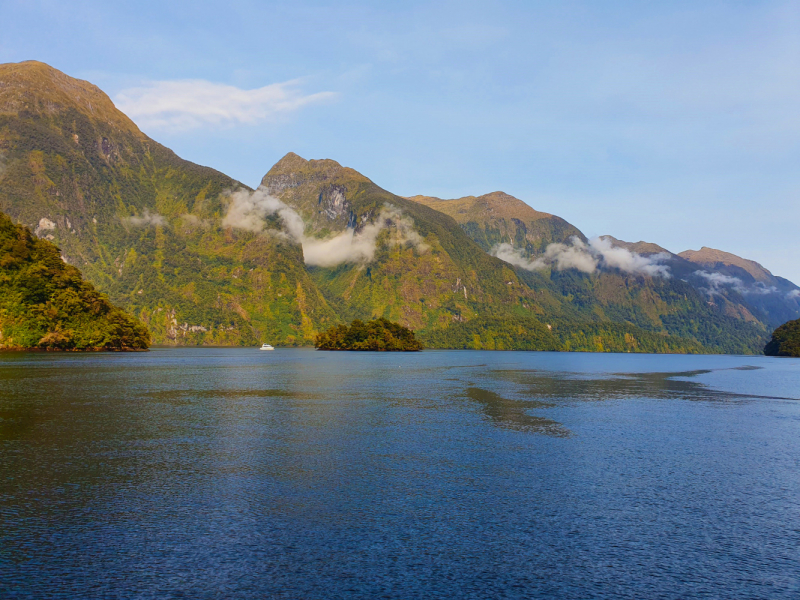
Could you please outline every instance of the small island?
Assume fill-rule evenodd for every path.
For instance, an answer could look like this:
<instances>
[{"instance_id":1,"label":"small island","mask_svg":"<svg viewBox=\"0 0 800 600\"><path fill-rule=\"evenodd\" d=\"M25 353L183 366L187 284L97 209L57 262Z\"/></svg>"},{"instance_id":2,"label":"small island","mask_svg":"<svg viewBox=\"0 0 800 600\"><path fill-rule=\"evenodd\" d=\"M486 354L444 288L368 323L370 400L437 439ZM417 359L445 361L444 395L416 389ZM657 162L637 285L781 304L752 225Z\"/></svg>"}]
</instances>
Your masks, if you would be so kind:
<instances>
[{"instance_id":1,"label":"small island","mask_svg":"<svg viewBox=\"0 0 800 600\"><path fill-rule=\"evenodd\" d=\"M377 351L418 351L423 348L422 344L416 339L413 331L397 323L391 322L384 318L379 318L365 322L354 320L349 327L345 325L335 326L316 336L315 347L320 350Z\"/></svg>"},{"instance_id":2,"label":"small island","mask_svg":"<svg viewBox=\"0 0 800 600\"><path fill-rule=\"evenodd\" d=\"M800 357L800 318L786 323L777 328L773 333L771 339L767 344L764 350L765 355L772 356Z\"/></svg>"}]
</instances>

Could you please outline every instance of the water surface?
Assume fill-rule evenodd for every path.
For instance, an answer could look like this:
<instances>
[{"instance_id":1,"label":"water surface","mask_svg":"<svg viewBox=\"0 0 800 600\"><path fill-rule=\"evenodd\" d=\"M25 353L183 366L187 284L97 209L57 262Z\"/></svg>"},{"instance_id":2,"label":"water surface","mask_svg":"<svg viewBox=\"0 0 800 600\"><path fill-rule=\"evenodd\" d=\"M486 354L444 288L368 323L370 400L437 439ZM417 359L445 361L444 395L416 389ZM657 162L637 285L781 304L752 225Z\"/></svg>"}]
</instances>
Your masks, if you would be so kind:
<instances>
[{"instance_id":1,"label":"water surface","mask_svg":"<svg viewBox=\"0 0 800 600\"><path fill-rule=\"evenodd\" d=\"M800 360L753 357L430 351L414 354L324 353L305 350L175 349L139 354L0 354L0 598L800 598Z\"/></svg>"}]
</instances>

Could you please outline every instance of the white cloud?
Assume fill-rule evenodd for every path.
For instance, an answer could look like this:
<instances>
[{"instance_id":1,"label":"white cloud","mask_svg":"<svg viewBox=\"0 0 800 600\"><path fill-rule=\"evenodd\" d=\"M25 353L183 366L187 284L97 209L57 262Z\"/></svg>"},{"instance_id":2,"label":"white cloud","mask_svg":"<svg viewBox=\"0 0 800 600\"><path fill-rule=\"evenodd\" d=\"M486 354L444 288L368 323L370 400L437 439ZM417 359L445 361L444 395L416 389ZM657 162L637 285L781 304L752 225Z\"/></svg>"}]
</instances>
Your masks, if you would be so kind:
<instances>
[{"instance_id":1,"label":"white cloud","mask_svg":"<svg viewBox=\"0 0 800 600\"><path fill-rule=\"evenodd\" d=\"M306 265L329 267L344 263L368 263L373 260L378 246L378 237L384 231L388 231L387 243L391 246L403 245L409 243L422 253L428 249L421 237L414 229L413 221L392 205L384 205L374 221L365 225L358 231L349 228L339 234L320 239L305 235L305 223L299 214L279 199L269 194L264 187L254 191L238 190L229 194L230 204L221 225L256 232L262 231L266 224L265 218L271 215L278 215L282 223L282 231L275 234L301 244Z\"/></svg>"},{"instance_id":2,"label":"white cloud","mask_svg":"<svg viewBox=\"0 0 800 600\"><path fill-rule=\"evenodd\" d=\"M793 290L787 294L787 298L792 299L796 299L800 300L800 289L797 289Z\"/></svg>"},{"instance_id":3,"label":"white cloud","mask_svg":"<svg viewBox=\"0 0 800 600\"><path fill-rule=\"evenodd\" d=\"M623 272L670 278L669 268L661 263L669 259L669 255L663 253L650 256L644 256L620 247L615 247L608 241L601 238L594 238L589 241L588 245L576 237L571 237L570 244L554 243L548 245L544 254L532 260L526 258L521 251L506 243L496 245L490 253L504 261L527 270L538 270L548 268L559 270L574 269L587 273L593 273L600 267L619 269Z\"/></svg>"},{"instance_id":4,"label":"white cloud","mask_svg":"<svg viewBox=\"0 0 800 600\"><path fill-rule=\"evenodd\" d=\"M740 292L744 291L744 283L740 278L716 272L710 272L702 270L694 271L693 274L706 280L710 286L709 293L713 293L717 291L722 287L731 287Z\"/></svg>"},{"instance_id":5,"label":"white cloud","mask_svg":"<svg viewBox=\"0 0 800 600\"><path fill-rule=\"evenodd\" d=\"M769 294L780 293L776 286L767 286L762 282L756 282L752 285L748 285L740 278L723 274L718 272L710 272L703 270L694 271L694 275L705 279L709 284L709 288L703 288L711 295L718 293L721 288L725 287L729 287L742 294L751 294L764 295ZM786 297L792 298L791 293Z\"/></svg>"},{"instance_id":6,"label":"white cloud","mask_svg":"<svg viewBox=\"0 0 800 600\"><path fill-rule=\"evenodd\" d=\"M144 129L176 131L187 130L205 126L223 126L241 124L253 124L273 119L282 114L290 113L310 104L327 100L335 96L334 92L321 92L304 95L298 88L299 80L273 84L251 90L245 90L229 85L202 80L176 80L172 81L153 81L142 86L124 90L115 97L115 104Z\"/></svg>"},{"instance_id":7,"label":"white cloud","mask_svg":"<svg viewBox=\"0 0 800 600\"><path fill-rule=\"evenodd\" d=\"M595 254L600 256L602 261L605 266L618 269L625 272L645 274L653 277L660 276L670 278L669 268L661 263L669 260L669 254L665 253L644 256L622 247L615 246L608 240L601 238L592 238L588 243Z\"/></svg>"},{"instance_id":8,"label":"white cloud","mask_svg":"<svg viewBox=\"0 0 800 600\"><path fill-rule=\"evenodd\" d=\"M148 209L145 208L141 217L137 216L132 216L123 218L122 221L135 227L158 226L167 226L167 219L163 216L157 213L150 213Z\"/></svg>"}]
</instances>

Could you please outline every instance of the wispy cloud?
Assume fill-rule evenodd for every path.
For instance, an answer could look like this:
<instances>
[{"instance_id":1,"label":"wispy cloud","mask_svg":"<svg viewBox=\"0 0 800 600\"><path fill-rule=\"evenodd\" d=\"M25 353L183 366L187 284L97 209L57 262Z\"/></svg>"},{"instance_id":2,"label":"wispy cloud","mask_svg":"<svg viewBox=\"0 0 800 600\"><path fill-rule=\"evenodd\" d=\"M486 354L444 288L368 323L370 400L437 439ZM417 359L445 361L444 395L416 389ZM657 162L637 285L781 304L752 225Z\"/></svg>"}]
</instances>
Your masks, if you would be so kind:
<instances>
[{"instance_id":1,"label":"wispy cloud","mask_svg":"<svg viewBox=\"0 0 800 600\"><path fill-rule=\"evenodd\" d=\"M131 216L122 218L123 224L129 224L135 227L146 227L151 226L162 227L167 226L168 223L165 217L157 213L150 213L148 209L145 208L142 216Z\"/></svg>"},{"instance_id":2,"label":"wispy cloud","mask_svg":"<svg viewBox=\"0 0 800 600\"><path fill-rule=\"evenodd\" d=\"M608 241L602 238L593 238L586 244L577 237L572 237L569 244L555 243L549 244L544 253L532 260L526 258L520 250L507 243L497 244L490 253L504 261L530 271L551 268L558 270L574 269L587 273L593 273L599 268L608 268L634 274L642 274L654 277L659 276L667 278L671 277L668 266L662 264L670 258L664 253L648 256L643 256L623 248L614 246Z\"/></svg>"},{"instance_id":3,"label":"wispy cloud","mask_svg":"<svg viewBox=\"0 0 800 600\"><path fill-rule=\"evenodd\" d=\"M211 126L215 127L264 122L297 110L307 105L331 99L337 95L332 92L302 93L299 79L269 85L251 90L245 90L233 86L202 80L177 80L173 81L153 81L139 87L124 90L115 97L115 104L143 129L156 130L179 131Z\"/></svg>"},{"instance_id":4,"label":"wispy cloud","mask_svg":"<svg viewBox=\"0 0 800 600\"><path fill-rule=\"evenodd\" d=\"M718 272L710 272L703 270L698 270L693 273L708 282L710 288L700 288L705 290L711 295L719 293L720 289L727 287L733 289L739 293L761 295L780 293L776 286L768 286L761 282L756 282L751 284L747 284L740 278L723 274ZM791 294L786 297L791 298Z\"/></svg>"},{"instance_id":5,"label":"wispy cloud","mask_svg":"<svg viewBox=\"0 0 800 600\"><path fill-rule=\"evenodd\" d=\"M391 204L384 205L375 219L357 230L349 228L338 234L321 239L306 235L304 221L298 213L279 199L269 194L265 188L259 188L252 192L242 189L230 193L228 209L222 221L223 227L230 227L258 233L264 230L267 216L277 215L281 222L281 230L274 234L302 245L305 264L313 266L330 267L345 263L369 263L374 259L382 232L387 231L385 243L391 246L402 246L408 244L422 253L429 249L415 229L413 220Z\"/></svg>"}]
</instances>

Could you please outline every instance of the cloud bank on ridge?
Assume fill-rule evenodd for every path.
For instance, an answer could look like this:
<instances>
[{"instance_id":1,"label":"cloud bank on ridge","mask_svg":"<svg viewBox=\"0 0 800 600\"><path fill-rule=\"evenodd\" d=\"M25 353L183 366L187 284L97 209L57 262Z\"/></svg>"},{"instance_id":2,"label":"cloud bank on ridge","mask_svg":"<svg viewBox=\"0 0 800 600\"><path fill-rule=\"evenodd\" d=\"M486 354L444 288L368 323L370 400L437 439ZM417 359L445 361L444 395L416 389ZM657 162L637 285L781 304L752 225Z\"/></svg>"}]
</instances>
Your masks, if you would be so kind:
<instances>
[{"instance_id":1,"label":"cloud bank on ridge","mask_svg":"<svg viewBox=\"0 0 800 600\"><path fill-rule=\"evenodd\" d=\"M669 254L661 253L650 256L644 256L620 247L613 246L610 241L600 238L592 238L586 243L576 237L572 237L569 244L555 243L549 244L543 254L533 259L526 258L520 250L507 243L502 243L493 247L489 253L506 262L530 271L550 268L558 270L575 269L585 273L592 273L601 268L615 268L627 273L648 275L654 277L658 276L667 278L671 276L668 266L661 264L669 258Z\"/></svg>"},{"instance_id":2,"label":"cloud bank on ridge","mask_svg":"<svg viewBox=\"0 0 800 600\"><path fill-rule=\"evenodd\" d=\"M428 248L414 228L413 221L398 209L390 205L383 206L376 219L365 225L357 232L353 229L348 229L336 235L321 239L305 235L305 223L298 213L279 199L271 195L262 187L252 192L240 189L230 194L228 209L221 225L259 233L265 229L267 216L278 215L283 229L274 234L302 245L305 264L313 266L329 267L348 262L366 264L374 259L379 235L384 231L388 231L388 243L393 246L409 243L422 253Z\"/></svg>"}]
</instances>

